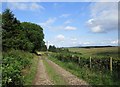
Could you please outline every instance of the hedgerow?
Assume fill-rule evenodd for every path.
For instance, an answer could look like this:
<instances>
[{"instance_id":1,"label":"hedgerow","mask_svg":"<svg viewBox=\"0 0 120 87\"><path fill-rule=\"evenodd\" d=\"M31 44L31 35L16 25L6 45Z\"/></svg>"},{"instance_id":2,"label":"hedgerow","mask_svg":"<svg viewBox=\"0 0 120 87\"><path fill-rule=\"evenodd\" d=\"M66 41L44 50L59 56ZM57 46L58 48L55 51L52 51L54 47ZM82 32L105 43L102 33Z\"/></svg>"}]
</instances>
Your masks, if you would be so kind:
<instances>
[{"instance_id":1,"label":"hedgerow","mask_svg":"<svg viewBox=\"0 0 120 87\"><path fill-rule=\"evenodd\" d=\"M26 66L30 66L31 65L31 61L33 57L33 56L32 54L24 51L16 50L11 50L6 53L3 53L3 57L2 68L2 85L3 87L7 87L11 85L13 86L18 85L23 85L24 81L24 76L22 74L21 70L25 68Z\"/></svg>"}]
</instances>

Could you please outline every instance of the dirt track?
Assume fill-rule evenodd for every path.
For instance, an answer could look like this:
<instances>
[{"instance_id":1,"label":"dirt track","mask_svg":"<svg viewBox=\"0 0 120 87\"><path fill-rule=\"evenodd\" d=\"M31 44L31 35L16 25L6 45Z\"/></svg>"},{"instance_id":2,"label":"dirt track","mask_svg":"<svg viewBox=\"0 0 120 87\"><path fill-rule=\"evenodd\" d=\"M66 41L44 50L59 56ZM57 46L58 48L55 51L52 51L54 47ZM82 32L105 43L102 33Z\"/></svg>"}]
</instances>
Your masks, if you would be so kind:
<instances>
[{"instance_id":1,"label":"dirt track","mask_svg":"<svg viewBox=\"0 0 120 87\"><path fill-rule=\"evenodd\" d=\"M45 69L45 66L44 66L42 58L39 58L38 66L36 75L35 79L33 83L35 85L53 85L49 78L49 75L48 77L47 73Z\"/></svg>"},{"instance_id":2,"label":"dirt track","mask_svg":"<svg viewBox=\"0 0 120 87\"><path fill-rule=\"evenodd\" d=\"M68 85L89 85L84 81L79 79L75 76L61 67L53 62L49 60L46 61L50 64L48 65L51 65L57 72L58 73L65 79Z\"/></svg>"},{"instance_id":3,"label":"dirt track","mask_svg":"<svg viewBox=\"0 0 120 87\"><path fill-rule=\"evenodd\" d=\"M34 81L34 85L54 85L50 80L48 75L45 69L45 67L43 63L43 59L46 61L47 61L48 64L52 67L53 67L53 68L57 73L63 77L64 80L65 78L65 82L66 81L68 85L87 85L89 84L84 81L78 78L74 75L64 69L50 60L46 59L48 58L44 58L42 59L41 57L39 60L37 73L36 76L35 80Z\"/></svg>"}]
</instances>

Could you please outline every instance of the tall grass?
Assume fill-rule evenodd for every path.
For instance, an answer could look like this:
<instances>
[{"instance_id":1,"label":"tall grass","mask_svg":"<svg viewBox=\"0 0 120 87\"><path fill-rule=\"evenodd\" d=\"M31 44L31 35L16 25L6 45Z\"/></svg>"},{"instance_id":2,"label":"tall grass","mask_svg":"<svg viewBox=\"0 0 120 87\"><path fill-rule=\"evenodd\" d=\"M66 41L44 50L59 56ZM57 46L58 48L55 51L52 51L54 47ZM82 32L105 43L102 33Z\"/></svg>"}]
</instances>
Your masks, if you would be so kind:
<instances>
[{"instance_id":1,"label":"tall grass","mask_svg":"<svg viewBox=\"0 0 120 87\"><path fill-rule=\"evenodd\" d=\"M33 83L33 81L35 77L37 71L38 59L38 55L37 57L34 53L33 55L33 60L32 58L30 67L26 67L26 68L22 70L22 74L24 77L24 85L32 85Z\"/></svg>"}]
</instances>

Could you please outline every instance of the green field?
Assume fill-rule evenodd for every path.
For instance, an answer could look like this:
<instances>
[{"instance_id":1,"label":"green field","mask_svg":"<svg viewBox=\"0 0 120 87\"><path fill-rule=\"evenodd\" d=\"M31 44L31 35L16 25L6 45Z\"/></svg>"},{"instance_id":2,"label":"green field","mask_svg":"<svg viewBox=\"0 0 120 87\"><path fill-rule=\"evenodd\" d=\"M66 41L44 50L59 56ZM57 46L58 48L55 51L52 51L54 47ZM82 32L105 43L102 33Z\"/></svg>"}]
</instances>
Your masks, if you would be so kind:
<instances>
[{"instance_id":1,"label":"green field","mask_svg":"<svg viewBox=\"0 0 120 87\"><path fill-rule=\"evenodd\" d=\"M78 77L81 78L89 83L89 84L94 85L119 85L120 79L119 70L120 72L120 58L118 56L118 47L106 47L102 48L68 48L70 52L62 52L51 54L52 55L48 58L50 59L59 65L72 73ZM111 68L110 60L111 58L109 57L112 57L112 71ZM91 63L90 60L90 55L91 57Z\"/></svg>"},{"instance_id":2,"label":"green field","mask_svg":"<svg viewBox=\"0 0 120 87\"><path fill-rule=\"evenodd\" d=\"M69 51L73 52L77 52L83 54L81 55L85 57L89 57L92 56L90 57L95 56L100 56L107 57L105 56L109 57L109 56L114 58L118 58L118 47L106 47L104 48L69 48L68 47Z\"/></svg>"}]
</instances>

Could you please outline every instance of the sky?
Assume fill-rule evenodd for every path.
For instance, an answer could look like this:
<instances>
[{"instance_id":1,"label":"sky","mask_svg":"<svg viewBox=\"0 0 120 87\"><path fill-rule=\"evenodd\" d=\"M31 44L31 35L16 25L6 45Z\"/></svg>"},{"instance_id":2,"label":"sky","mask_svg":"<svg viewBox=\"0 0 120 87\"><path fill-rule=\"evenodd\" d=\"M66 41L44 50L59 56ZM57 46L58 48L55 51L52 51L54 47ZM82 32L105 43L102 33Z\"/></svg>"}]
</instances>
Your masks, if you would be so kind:
<instances>
[{"instance_id":1,"label":"sky","mask_svg":"<svg viewBox=\"0 0 120 87\"><path fill-rule=\"evenodd\" d=\"M109 45L117 46L119 41L118 38L118 3L116 2L6 2L8 3L4 2L2 4L2 10L3 12L6 8L10 8L17 19L21 21L22 22L30 22L35 23L39 25L43 28L44 34L45 35L44 40L46 43L47 41L49 45L54 45L57 47L65 47L78 46L82 46Z\"/></svg>"}]
</instances>

